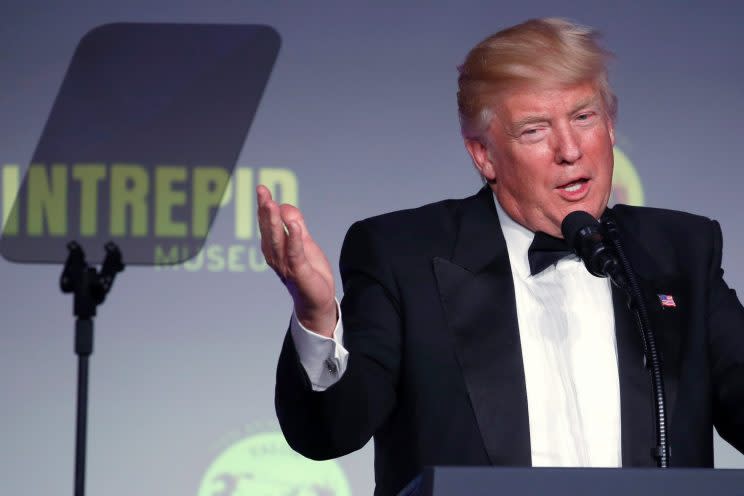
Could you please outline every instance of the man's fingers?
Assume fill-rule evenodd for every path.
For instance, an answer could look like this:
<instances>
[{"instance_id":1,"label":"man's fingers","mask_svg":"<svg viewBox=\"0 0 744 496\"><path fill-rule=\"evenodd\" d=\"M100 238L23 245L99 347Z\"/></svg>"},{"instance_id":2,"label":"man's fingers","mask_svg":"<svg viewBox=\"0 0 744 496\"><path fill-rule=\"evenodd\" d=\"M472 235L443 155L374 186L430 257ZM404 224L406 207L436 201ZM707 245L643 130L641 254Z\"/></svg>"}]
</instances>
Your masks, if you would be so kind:
<instances>
[{"instance_id":1,"label":"man's fingers","mask_svg":"<svg viewBox=\"0 0 744 496\"><path fill-rule=\"evenodd\" d=\"M306 228L302 214L296 207L287 204L279 205L271 198L270 190L260 185L256 188L258 201L259 227L261 234L261 247L267 262L286 285L287 280L299 280L307 276L307 271L311 270L305 252L305 240L311 240Z\"/></svg>"},{"instance_id":2,"label":"man's fingers","mask_svg":"<svg viewBox=\"0 0 744 496\"><path fill-rule=\"evenodd\" d=\"M268 201L272 201L272 197L271 193L269 189L262 185L258 185L256 189L258 202L259 207Z\"/></svg>"},{"instance_id":3,"label":"man's fingers","mask_svg":"<svg viewBox=\"0 0 744 496\"><path fill-rule=\"evenodd\" d=\"M305 223L304 217L299 209L289 204L283 204L279 206L280 213L283 221L288 227L291 223L296 222L300 230L300 234L303 240L310 240L312 239Z\"/></svg>"},{"instance_id":4,"label":"man's fingers","mask_svg":"<svg viewBox=\"0 0 744 496\"><path fill-rule=\"evenodd\" d=\"M264 186L260 185L256 188L257 195L259 228L262 239L262 251L264 248L263 240L268 240L269 238L270 211L268 208L268 203L272 201L270 192Z\"/></svg>"},{"instance_id":5,"label":"man's fingers","mask_svg":"<svg viewBox=\"0 0 744 496\"><path fill-rule=\"evenodd\" d=\"M284 256L285 234L283 225L280 214L279 207L271 198L270 192L264 186L259 186L257 189L259 208L259 227L261 234L261 243L262 251L267 262L270 266L282 276L284 271Z\"/></svg>"},{"instance_id":6,"label":"man's fingers","mask_svg":"<svg viewBox=\"0 0 744 496\"><path fill-rule=\"evenodd\" d=\"M295 273L303 268L305 260L304 248L302 238L302 231L301 227L297 221L292 221L287 224L289 233L287 240L286 251L288 268Z\"/></svg>"},{"instance_id":7,"label":"man's fingers","mask_svg":"<svg viewBox=\"0 0 744 496\"><path fill-rule=\"evenodd\" d=\"M284 264L283 262L285 249L286 236L283 223L280 215L278 206L273 201L266 205L269 212L268 221L269 243L273 260L274 260L280 270Z\"/></svg>"},{"instance_id":8,"label":"man's fingers","mask_svg":"<svg viewBox=\"0 0 744 496\"><path fill-rule=\"evenodd\" d=\"M268 247L268 242L270 238L270 233L269 229L270 221L269 219L270 213L268 209L265 205L259 206L259 213L258 218L259 228L261 239L262 250L265 256L270 255L266 251Z\"/></svg>"}]
</instances>

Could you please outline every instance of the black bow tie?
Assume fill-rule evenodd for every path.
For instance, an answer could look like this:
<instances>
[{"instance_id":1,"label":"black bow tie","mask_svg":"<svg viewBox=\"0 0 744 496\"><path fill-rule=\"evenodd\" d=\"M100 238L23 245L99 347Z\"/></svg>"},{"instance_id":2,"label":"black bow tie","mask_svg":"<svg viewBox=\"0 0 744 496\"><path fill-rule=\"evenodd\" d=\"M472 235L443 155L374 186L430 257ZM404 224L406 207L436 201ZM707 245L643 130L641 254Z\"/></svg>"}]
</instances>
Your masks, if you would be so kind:
<instances>
[{"instance_id":1,"label":"black bow tie","mask_svg":"<svg viewBox=\"0 0 744 496\"><path fill-rule=\"evenodd\" d=\"M542 232L536 232L533 240L528 250L528 257L531 275L536 275L551 265L555 264L563 258L574 253L563 239L559 239Z\"/></svg>"}]
</instances>

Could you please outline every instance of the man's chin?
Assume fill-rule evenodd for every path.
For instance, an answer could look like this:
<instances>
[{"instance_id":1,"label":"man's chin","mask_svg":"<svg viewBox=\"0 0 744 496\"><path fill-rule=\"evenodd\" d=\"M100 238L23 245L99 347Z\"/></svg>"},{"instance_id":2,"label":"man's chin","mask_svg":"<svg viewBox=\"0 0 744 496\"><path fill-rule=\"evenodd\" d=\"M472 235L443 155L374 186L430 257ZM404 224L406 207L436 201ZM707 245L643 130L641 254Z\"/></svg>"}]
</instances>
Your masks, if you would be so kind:
<instances>
[{"instance_id":1,"label":"man's chin","mask_svg":"<svg viewBox=\"0 0 744 496\"><path fill-rule=\"evenodd\" d=\"M579 211L583 211L588 213L596 219L599 219L605 209L600 210L595 206L578 204L572 206L569 208L562 211L560 217L555 219L551 222L550 231L546 230L543 232L562 239L563 235L561 229L563 221L569 214Z\"/></svg>"},{"instance_id":2,"label":"man's chin","mask_svg":"<svg viewBox=\"0 0 744 496\"><path fill-rule=\"evenodd\" d=\"M588 213L598 220L604 212L606 206L606 202L586 201L570 205L565 209L561 218L561 222L569 214L578 211L583 211Z\"/></svg>"}]
</instances>

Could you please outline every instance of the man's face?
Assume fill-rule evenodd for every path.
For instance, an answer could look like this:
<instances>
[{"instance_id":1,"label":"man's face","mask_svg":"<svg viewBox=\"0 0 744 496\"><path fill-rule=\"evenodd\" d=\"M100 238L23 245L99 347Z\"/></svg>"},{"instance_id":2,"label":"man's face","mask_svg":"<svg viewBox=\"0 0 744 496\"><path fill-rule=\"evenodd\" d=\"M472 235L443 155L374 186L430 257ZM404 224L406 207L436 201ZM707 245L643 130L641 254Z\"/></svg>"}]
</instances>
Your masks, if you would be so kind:
<instances>
[{"instance_id":1,"label":"man's face","mask_svg":"<svg viewBox=\"0 0 744 496\"><path fill-rule=\"evenodd\" d=\"M486 178L503 208L514 220L533 231L541 231L562 238L560 228L562 220L570 212L583 210L598 218L604 210L610 197L613 162L614 128L595 84L588 82L570 86L547 88L523 86L503 92L493 108L494 114L484 143L466 139L466 146L482 175Z\"/></svg>"}]
</instances>

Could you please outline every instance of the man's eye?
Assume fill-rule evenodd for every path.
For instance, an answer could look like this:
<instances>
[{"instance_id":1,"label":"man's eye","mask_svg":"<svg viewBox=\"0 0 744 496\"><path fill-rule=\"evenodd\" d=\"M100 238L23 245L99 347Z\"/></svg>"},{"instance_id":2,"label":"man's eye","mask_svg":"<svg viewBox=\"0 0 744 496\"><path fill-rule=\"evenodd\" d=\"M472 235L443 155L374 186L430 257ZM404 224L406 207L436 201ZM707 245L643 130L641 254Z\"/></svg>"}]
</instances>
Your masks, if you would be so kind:
<instances>
[{"instance_id":1,"label":"man's eye","mask_svg":"<svg viewBox=\"0 0 744 496\"><path fill-rule=\"evenodd\" d=\"M545 133L545 127L537 127L535 128L528 128L521 131L519 135L519 139L526 143L535 143L539 141L544 137Z\"/></svg>"},{"instance_id":2,"label":"man's eye","mask_svg":"<svg viewBox=\"0 0 744 496\"><path fill-rule=\"evenodd\" d=\"M577 116L577 120L581 121L585 121L589 120L592 116L592 113L582 113Z\"/></svg>"},{"instance_id":3,"label":"man's eye","mask_svg":"<svg viewBox=\"0 0 744 496\"><path fill-rule=\"evenodd\" d=\"M534 128L532 129L527 129L523 131L522 130L522 135L534 135L538 133L539 129Z\"/></svg>"}]
</instances>

